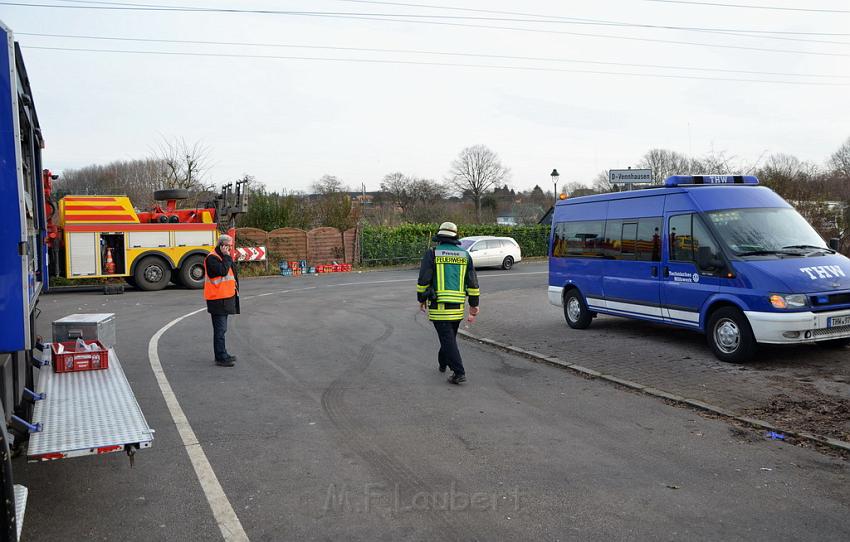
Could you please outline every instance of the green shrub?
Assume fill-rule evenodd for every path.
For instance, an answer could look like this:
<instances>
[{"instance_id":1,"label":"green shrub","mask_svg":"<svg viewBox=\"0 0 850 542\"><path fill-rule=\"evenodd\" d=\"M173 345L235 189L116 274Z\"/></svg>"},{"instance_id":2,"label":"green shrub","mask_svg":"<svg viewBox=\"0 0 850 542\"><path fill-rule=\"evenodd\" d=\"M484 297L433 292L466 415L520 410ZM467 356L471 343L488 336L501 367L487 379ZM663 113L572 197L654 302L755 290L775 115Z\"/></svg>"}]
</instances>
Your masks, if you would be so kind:
<instances>
[{"instance_id":1,"label":"green shrub","mask_svg":"<svg viewBox=\"0 0 850 542\"><path fill-rule=\"evenodd\" d=\"M376 226L364 226L361 232L361 250L362 264L367 266L388 265L402 263L414 263L419 261L423 253L431 244L431 239L438 230L439 224L407 224L396 227ZM516 240L520 246L524 257L546 256L548 252L549 226L542 225L526 226L476 225L461 225L458 230L461 237L484 235L510 237Z\"/></svg>"}]
</instances>

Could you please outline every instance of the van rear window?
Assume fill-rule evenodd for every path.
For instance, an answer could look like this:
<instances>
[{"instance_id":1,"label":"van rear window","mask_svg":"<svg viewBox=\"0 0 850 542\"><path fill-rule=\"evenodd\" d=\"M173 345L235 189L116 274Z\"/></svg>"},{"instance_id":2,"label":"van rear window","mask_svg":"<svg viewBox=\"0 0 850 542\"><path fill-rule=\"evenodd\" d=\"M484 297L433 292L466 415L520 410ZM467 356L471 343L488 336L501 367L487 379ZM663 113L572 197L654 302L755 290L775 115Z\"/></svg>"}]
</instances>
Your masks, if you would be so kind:
<instances>
[{"instance_id":1,"label":"van rear window","mask_svg":"<svg viewBox=\"0 0 850 542\"><path fill-rule=\"evenodd\" d=\"M569 256L582 257L602 257L602 253L604 238L605 221L587 221L563 222L556 224L555 228L552 251L552 257L565 257Z\"/></svg>"}]
</instances>

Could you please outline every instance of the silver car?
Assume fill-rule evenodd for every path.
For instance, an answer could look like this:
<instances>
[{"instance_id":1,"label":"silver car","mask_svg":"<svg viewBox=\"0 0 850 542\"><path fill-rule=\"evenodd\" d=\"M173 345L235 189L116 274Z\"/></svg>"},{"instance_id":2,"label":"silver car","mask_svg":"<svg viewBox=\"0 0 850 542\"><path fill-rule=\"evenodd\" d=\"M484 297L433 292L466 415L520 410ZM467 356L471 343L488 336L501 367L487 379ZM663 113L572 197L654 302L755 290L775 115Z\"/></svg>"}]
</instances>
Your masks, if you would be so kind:
<instances>
[{"instance_id":1,"label":"silver car","mask_svg":"<svg viewBox=\"0 0 850 542\"><path fill-rule=\"evenodd\" d=\"M475 268L488 267L500 267L507 270L511 269L515 263L521 261L521 250L518 244L514 239L507 237L483 236L472 236L460 239L461 245L470 254Z\"/></svg>"}]
</instances>

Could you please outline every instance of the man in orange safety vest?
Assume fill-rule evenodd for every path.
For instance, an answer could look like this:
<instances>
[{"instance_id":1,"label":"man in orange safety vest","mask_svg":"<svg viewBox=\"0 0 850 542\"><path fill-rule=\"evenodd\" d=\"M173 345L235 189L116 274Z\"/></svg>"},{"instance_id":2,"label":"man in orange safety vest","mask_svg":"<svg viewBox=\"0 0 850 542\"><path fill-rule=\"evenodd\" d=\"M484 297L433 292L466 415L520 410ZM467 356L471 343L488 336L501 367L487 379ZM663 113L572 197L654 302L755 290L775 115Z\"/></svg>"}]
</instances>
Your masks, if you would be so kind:
<instances>
[{"instance_id":1,"label":"man in orange safety vest","mask_svg":"<svg viewBox=\"0 0 850 542\"><path fill-rule=\"evenodd\" d=\"M239 283L236 264L233 258L233 239L228 235L222 234L215 249L209 253L204 262L205 277L204 286L204 295L207 305L207 310L211 314L213 329L213 342L216 365L231 367L235 365L236 357L228 354L225 343L225 334L227 330L227 321L228 315L240 313L238 291Z\"/></svg>"}]
</instances>

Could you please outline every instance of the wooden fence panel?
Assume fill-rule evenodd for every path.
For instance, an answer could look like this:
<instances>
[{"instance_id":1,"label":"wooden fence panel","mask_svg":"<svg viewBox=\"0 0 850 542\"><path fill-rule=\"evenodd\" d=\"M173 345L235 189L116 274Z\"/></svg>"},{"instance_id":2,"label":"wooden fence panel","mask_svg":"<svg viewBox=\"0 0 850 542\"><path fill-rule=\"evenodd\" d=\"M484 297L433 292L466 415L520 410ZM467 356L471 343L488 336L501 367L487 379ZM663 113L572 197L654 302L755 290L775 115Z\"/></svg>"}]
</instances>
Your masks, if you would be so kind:
<instances>
[{"instance_id":1,"label":"wooden fence panel","mask_svg":"<svg viewBox=\"0 0 850 542\"><path fill-rule=\"evenodd\" d=\"M244 247L248 246L252 247L261 246L266 246L268 242L268 231L256 228L245 227L236 229L236 247Z\"/></svg>"},{"instance_id":2,"label":"wooden fence panel","mask_svg":"<svg viewBox=\"0 0 850 542\"><path fill-rule=\"evenodd\" d=\"M359 262L359 251L357 229L353 228L343 232L343 242L345 258L345 263L355 264Z\"/></svg>"},{"instance_id":3,"label":"wooden fence panel","mask_svg":"<svg viewBox=\"0 0 850 542\"><path fill-rule=\"evenodd\" d=\"M273 257L275 262L279 260L288 260L288 261L308 259L307 240L308 235L304 230L293 228L279 228L268 233L268 249L271 257Z\"/></svg>"},{"instance_id":4,"label":"wooden fence panel","mask_svg":"<svg viewBox=\"0 0 850 542\"><path fill-rule=\"evenodd\" d=\"M311 230L307 235L308 243L308 259L311 265L322 264L329 264L334 261L338 262L343 262L344 252L342 235L338 229L330 227L322 227Z\"/></svg>"}]
</instances>

